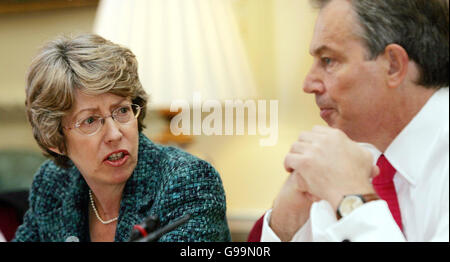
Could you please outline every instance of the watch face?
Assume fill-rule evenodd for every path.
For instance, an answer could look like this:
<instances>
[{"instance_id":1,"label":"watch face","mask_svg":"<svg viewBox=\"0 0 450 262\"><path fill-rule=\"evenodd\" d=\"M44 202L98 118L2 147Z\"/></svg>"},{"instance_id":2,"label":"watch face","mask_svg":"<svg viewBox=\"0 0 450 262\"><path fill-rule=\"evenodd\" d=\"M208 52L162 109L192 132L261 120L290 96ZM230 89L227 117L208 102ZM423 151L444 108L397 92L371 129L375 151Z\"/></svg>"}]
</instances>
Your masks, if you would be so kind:
<instances>
[{"instance_id":1,"label":"watch face","mask_svg":"<svg viewBox=\"0 0 450 262\"><path fill-rule=\"evenodd\" d=\"M357 208L364 204L363 199L362 201L361 197L354 195L348 195L350 196L345 196L341 203L339 207L339 212L342 217L343 217L347 215Z\"/></svg>"}]
</instances>

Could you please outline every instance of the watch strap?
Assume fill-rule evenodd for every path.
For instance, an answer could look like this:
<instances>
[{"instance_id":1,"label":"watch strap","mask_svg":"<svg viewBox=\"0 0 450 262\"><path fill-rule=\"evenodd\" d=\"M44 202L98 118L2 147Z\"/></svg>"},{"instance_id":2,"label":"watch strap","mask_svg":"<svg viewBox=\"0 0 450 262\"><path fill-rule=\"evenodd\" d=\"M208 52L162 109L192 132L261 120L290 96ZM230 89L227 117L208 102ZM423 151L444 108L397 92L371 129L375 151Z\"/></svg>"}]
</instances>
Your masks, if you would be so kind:
<instances>
[{"instance_id":1,"label":"watch strap","mask_svg":"<svg viewBox=\"0 0 450 262\"><path fill-rule=\"evenodd\" d=\"M371 193L367 194L362 194L361 196L363 200L364 204L365 203L372 201L379 200L382 199L375 193Z\"/></svg>"}]
</instances>

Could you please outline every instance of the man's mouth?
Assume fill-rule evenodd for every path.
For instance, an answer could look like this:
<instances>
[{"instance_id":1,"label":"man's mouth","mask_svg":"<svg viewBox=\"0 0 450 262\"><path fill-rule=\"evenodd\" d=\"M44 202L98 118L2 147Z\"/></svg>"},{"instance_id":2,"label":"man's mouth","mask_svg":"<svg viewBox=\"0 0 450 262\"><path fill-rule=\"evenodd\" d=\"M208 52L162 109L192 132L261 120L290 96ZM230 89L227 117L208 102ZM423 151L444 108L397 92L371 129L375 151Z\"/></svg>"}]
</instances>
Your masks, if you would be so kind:
<instances>
[{"instance_id":1,"label":"man's mouth","mask_svg":"<svg viewBox=\"0 0 450 262\"><path fill-rule=\"evenodd\" d=\"M327 120L328 117L333 113L334 109L332 108L320 108L320 115L322 119Z\"/></svg>"}]
</instances>

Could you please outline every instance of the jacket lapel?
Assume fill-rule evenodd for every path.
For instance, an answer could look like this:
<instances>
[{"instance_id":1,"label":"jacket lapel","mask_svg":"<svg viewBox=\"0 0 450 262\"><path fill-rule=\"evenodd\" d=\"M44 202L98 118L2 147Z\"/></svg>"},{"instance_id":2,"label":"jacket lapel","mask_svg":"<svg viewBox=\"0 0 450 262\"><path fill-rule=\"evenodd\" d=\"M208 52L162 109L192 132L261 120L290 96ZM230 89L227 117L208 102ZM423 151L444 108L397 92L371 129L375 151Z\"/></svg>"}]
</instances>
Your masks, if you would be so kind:
<instances>
[{"instance_id":1,"label":"jacket lapel","mask_svg":"<svg viewBox=\"0 0 450 262\"><path fill-rule=\"evenodd\" d=\"M134 225L142 223L144 219L150 215L150 211L157 191L158 177L153 169L155 157L154 147L151 141L141 134L140 133L139 144L138 163L133 173L127 182L123 193L120 207L118 224L116 230L115 241L123 242L128 241Z\"/></svg>"}]
</instances>

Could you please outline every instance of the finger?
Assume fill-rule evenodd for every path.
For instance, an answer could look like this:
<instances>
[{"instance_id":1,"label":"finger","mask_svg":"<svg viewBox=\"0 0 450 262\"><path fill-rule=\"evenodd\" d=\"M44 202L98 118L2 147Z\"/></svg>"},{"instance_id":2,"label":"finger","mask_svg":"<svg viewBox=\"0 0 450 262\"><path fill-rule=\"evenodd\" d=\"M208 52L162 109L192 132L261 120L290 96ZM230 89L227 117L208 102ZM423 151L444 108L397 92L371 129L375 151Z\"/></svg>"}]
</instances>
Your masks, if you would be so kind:
<instances>
[{"instance_id":1,"label":"finger","mask_svg":"<svg viewBox=\"0 0 450 262\"><path fill-rule=\"evenodd\" d=\"M314 131L307 131L303 132L299 135L298 140L299 142L310 143L314 143L325 137L325 135Z\"/></svg>"},{"instance_id":2,"label":"finger","mask_svg":"<svg viewBox=\"0 0 450 262\"><path fill-rule=\"evenodd\" d=\"M312 132L313 131L317 134L328 136L334 135L334 136L338 135L339 136L343 136L348 137L342 130L335 128L334 128L327 126L321 126L317 125L312 128Z\"/></svg>"},{"instance_id":3,"label":"finger","mask_svg":"<svg viewBox=\"0 0 450 262\"><path fill-rule=\"evenodd\" d=\"M308 187L306 182L302 176L301 176L300 172L296 171L295 171L290 174L293 184L294 182L297 190L302 193L307 193L308 191Z\"/></svg>"},{"instance_id":4,"label":"finger","mask_svg":"<svg viewBox=\"0 0 450 262\"><path fill-rule=\"evenodd\" d=\"M294 153L301 154L307 150L307 147L311 145L308 143L297 141L292 144L289 154L290 153Z\"/></svg>"},{"instance_id":5,"label":"finger","mask_svg":"<svg viewBox=\"0 0 450 262\"><path fill-rule=\"evenodd\" d=\"M375 166L372 167L370 178L374 178L379 175L380 171L379 167L375 165Z\"/></svg>"},{"instance_id":6,"label":"finger","mask_svg":"<svg viewBox=\"0 0 450 262\"><path fill-rule=\"evenodd\" d=\"M302 158L300 154L290 153L288 153L285 158L284 163L284 167L286 171L290 173L297 169L298 169L299 166Z\"/></svg>"},{"instance_id":7,"label":"finger","mask_svg":"<svg viewBox=\"0 0 450 262\"><path fill-rule=\"evenodd\" d=\"M321 199L318 197L308 192L303 193L305 194L305 195L308 199L309 200L312 202L319 202Z\"/></svg>"},{"instance_id":8,"label":"finger","mask_svg":"<svg viewBox=\"0 0 450 262\"><path fill-rule=\"evenodd\" d=\"M325 126L317 125L312 128L312 131L319 133L327 133L332 130L335 129L328 126Z\"/></svg>"}]
</instances>

